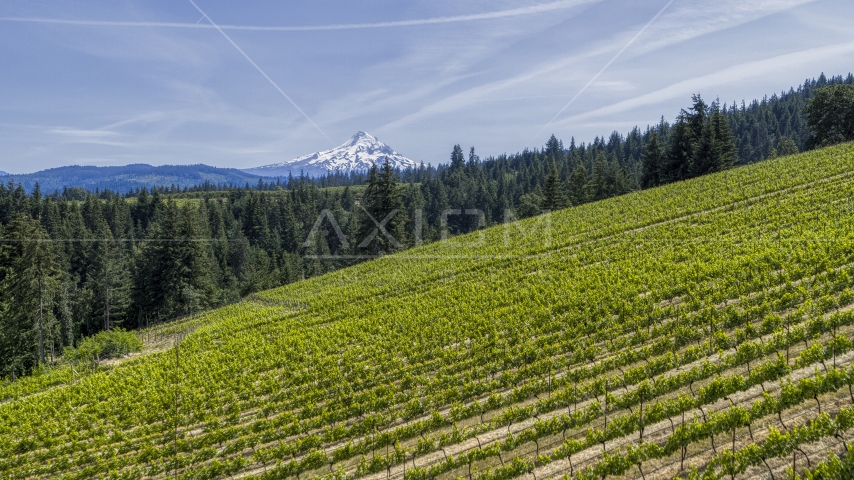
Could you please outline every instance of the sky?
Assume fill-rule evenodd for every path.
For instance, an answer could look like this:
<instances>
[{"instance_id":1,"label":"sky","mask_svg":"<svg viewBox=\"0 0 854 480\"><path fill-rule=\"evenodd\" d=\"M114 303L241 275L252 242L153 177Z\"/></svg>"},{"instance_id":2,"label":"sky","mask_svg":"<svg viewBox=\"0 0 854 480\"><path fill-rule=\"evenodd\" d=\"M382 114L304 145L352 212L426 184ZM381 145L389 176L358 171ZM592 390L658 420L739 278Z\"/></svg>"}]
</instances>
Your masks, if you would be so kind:
<instances>
[{"instance_id":1,"label":"sky","mask_svg":"<svg viewBox=\"0 0 854 480\"><path fill-rule=\"evenodd\" d=\"M727 103L748 101L801 85L809 77L854 73L854 3L849 0L435 0L295 1L151 0L6 0L0 4L0 170L21 174L63 165L194 164L247 168L280 162L339 145L359 130L369 132L405 156L430 164L446 163L455 144L475 148L481 157L542 147L552 133L564 141L591 142L595 137L674 119L695 93Z\"/></svg>"}]
</instances>

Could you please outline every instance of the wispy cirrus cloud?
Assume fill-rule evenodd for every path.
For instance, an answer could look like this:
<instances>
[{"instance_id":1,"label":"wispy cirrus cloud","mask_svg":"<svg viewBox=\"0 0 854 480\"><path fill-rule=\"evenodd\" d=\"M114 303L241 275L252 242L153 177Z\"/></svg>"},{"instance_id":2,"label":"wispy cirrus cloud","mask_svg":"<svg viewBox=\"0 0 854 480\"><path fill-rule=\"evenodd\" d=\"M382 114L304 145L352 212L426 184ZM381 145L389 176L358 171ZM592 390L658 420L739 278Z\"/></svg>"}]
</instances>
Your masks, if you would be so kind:
<instances>
[{"instance_id":1,"label":"wispy cirrus cloud","mask_svg":"<svg viewBox=\"0 0 854 480\"><path fill-rule=\"evenodd\" d=\"M414 0L407 2L368 0L330 10L327 2L229 2L221 0L194 0L336 143L361 130L375 133L408 157L431 163L444 162L454 143L477 146L481 155L532 148L531 137L618 53L668 1L596 0ZM272 163L326 148L329 143L254 70L188 2L168 2L76 0L70 3L0 2L0 61L6 74L0 76L0 144L3 148L2 170L14 170L21 158L30 169L87 161L165 163L204 163L241 168ZM566 141L573 135L578 143L617 129L675 114L692 93L748 100L784 88L821 73L848 73L850 50L809 51L854 40L844 27L854 21L854 4L847 0L675 0L549 128L550 132ZM788 65L774 70L774 61Z\"/></svg>"},{"instance_id":2,"label":"wispy cirrus cloud","mask_svg":"<svg viewBox=\"0 0 854 480\"><path fill-rule=\"evenodd\" d=\"M121 141L117 140L123 135L115 131L95 129L91 130L65 127L47 129L47 133L60 137L60 142L65 143L81 144L128 148L134 146L132 142Z\"/></svg>"},{"instance_id":3,"label":"wispy cirrus cloud","mask_svg":"<svg viewBox=\"0 0 854 480\"><path fill-rule=\"evenodd\" d=\"M58 127L47 130L48 133L55 134L74 139L99 139L116 137L122 134L113 131L97 129L91 130L63 127Z\"/></svg>"},{"instance_id":4,"label":"wispy cirrus cloud","mask_svg":"<svg viewBox=\"0 0 854 480\"><path fill-rule=\"evenodd\" d=\"M520 92L546 89L553 90L557 85L556 78L568 87L573 88L565 79L572 81L584 81L583 71L588 70L592 76L603 64L596 65L596 61L625 49L620 57L625 61L684 43L696 38L730 29L813 2L818 0L725 0L716 2L693 1L677 2L655 22L649 23L643 35L638 35L643 23L604 39L595 40L583 48L570 51L560 59L553 59L529 69L523 73L484 83L454 93L385 124L382 128L387 129L403 128L436 116L449 114L466 109L491 98L502 97L517 98ZM561 113L553 118L553 122L560 122Z\"/></svg>"},{"instance_id":5,"label":"wispy cirrus cloud","mask_svg":"<svg viewBox=\"0 0 854 480\"><path fill-rule=\"evenodd\" d=\"M824 59L835 58L854 53L854 41L850 42L803 50L798 52L775 56L761 60L737 65L709 74L683 80L654 91L610 105L566 118L563 122L567 124L577 123L582 120L621 113L649 105L654 105L666 100L677 98L685 98L692 94L711 87L723 85L795 69L803 65L818 62Z\"/></svg>"},{"instance_id":6,"label":"wispy cirrus cloud","mask_svg":"<svg viewBox=\"0 0 854 480\"><path fill-rule=\"evenodd\" d=\"M287 32L352 30L419 26L490 20L538 14L572 8L588 3L594 3L602 0L562 0L511 9L475 14L393 21L320 25L284 26L233 25L225 24L219 25L220 29L264 32ZM0 21L8 22L52 24L60 25L102 27L151 27L189 29L214 29L218 27L205 23L127 21L110 21L37 17L0 17Z\"/></svg>"},{"instance_id":7,"label":"wispy cirrus cloud","mask_svg":"<svg viewBox=\"0 0 854 480\"><path fill-rule=\"evenodd\" d=\"M650 27L644 39L638 42L632 50L637 56L702 36L728 29L804 5L816 2L820 0L722 0L718 1L696 0L681 0L673 4L673 9L667 13L661 21Z\"/></svg>"}]
</instances>

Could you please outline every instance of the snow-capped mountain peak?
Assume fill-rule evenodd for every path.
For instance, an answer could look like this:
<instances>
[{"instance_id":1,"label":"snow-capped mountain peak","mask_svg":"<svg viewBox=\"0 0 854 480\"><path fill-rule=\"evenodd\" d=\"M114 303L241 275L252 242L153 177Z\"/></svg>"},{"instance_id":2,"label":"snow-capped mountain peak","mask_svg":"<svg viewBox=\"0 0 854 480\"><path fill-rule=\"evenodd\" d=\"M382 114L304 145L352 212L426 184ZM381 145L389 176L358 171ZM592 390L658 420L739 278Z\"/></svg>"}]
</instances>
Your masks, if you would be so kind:
<instances>
[{"instance_id":1,"label":"snow-capped mountain peak","mask_svg":"<svg viewBox=\"0 0 854 480\"><path fill-rule=\"evenodd\" d=\"M381 143L377 138L367 133L362 131L357 131L351 138L348 142L343 145L354 146L360 142L365 143Z\"/></svg>"},{"instance_id":2,"label":"snow-capped mountain peak","mask_svg":"<svg viewBox=\"0 0 854 480\"><path fill-rule=\"evenodd\" d=\"M393 168L405 169L411 167L417 167L416 162L398 153L375 137L360 130L345 143L333 149L304 156L290 161L243 170L252 174L272 177L292 175L297 177L302 173L309 176L320 176L332 172L338 172L345 173L365 171L387 158Z\"/></svg>"}]
</instances>

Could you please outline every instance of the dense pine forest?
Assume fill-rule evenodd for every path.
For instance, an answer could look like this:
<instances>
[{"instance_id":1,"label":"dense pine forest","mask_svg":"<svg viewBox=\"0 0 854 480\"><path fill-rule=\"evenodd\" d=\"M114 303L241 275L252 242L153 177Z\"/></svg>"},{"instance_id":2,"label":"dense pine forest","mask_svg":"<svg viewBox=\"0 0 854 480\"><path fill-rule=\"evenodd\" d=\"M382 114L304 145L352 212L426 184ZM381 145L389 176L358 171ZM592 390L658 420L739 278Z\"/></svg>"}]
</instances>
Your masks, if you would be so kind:
<instances>
[{"instance_id":1,"label":"dense pine forest","mask_svg":"<svg viewBox=\"0 0 854 480\"><path fill-rule=\"evenodd\" d=\"M474 148L453 147L449 163L397 173L382 165L365 175L331 175L321 179L290 178L239 187L205 184L192 188L165 187L122 195L107 191L91 192L72 189L45 194L37 187L31 191L11 183L0 188L0 377L24 376L39 365L56 362L63 349L103 330L140 328L239 300L255 292L315 276L373 257L488 226L619 195L849 139L837 129L825 128L807 102L829 86L854 86L854 76L820 77L795 89L748 104L708 103L698 96L670 123L662 119L659 124L578 144L552 136L542 149L480 160ZM391 211L398 213L381 223Z\"/></svg>"}]
</instances>

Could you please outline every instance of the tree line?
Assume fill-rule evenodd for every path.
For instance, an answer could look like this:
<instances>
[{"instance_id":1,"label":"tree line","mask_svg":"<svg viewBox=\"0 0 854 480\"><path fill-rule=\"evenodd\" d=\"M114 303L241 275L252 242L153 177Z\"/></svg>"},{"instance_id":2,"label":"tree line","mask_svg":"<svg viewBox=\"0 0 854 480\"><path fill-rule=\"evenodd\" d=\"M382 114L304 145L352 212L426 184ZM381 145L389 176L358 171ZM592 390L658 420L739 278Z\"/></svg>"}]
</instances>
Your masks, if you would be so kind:
<instances>
[{"instance_id":1,"label":"tree line","mask_svg":"<svg viewBox=\"0 0 854 480\"><path fill-rule=\"evenodd\" d=\"M185 190L141 189L130 195L69 189L48 195L13 184L0 185L0 377L17 377L54 360L64 347L77 345L83 338L118 327L140 328L239 300L246 295L345 267L355 262L504 222L508 211L517 219L697 176L768 158L854 139L854 77L811 80L795 90L738 107L705 102L698 94L674 121L596 139L588 144L564 143L553 134L543 148L481 160L474 149L453 148L448 163L397 172L386 163L360 175L330 175L324 179L290 178L240 187L205 185Z\"/></svg>"}]
</instances>

